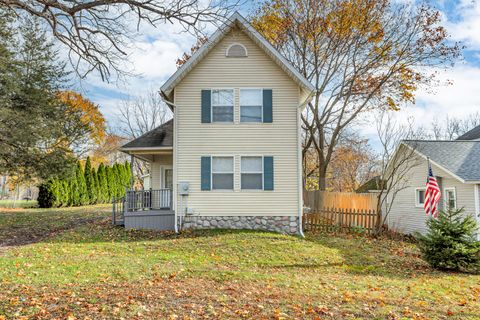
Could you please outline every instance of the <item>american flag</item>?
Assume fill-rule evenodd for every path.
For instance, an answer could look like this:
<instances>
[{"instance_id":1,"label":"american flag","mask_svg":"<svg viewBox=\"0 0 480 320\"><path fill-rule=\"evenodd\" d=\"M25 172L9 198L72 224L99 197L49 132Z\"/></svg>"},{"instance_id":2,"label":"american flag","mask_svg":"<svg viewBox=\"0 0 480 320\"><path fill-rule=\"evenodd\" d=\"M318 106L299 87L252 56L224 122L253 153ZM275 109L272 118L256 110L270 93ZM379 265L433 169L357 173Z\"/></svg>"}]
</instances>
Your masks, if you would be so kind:
<instances>
[{"instance_id":1,"label":"american flag","mask_svg":"<svg viewBox=\"0 0 480 320\"><path fill-rule=\"evenodd\" d=\"M428 176L426 186L424 206L424 209L427 215L431 215L436 218L438 213L437 210L437 204L441 196L441 192L436 179L433 174L433 172L430 163L428 163Z\"/></svg>"}]
</instances>

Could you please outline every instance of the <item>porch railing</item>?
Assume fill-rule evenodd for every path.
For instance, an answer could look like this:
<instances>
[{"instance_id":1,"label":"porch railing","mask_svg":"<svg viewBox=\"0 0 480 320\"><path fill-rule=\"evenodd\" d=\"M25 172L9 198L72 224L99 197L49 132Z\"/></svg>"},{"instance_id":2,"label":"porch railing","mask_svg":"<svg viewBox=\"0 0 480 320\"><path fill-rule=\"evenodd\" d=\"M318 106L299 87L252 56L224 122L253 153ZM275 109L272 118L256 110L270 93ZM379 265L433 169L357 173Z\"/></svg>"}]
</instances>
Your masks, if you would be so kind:
<instances>
[{"instance_id":1,"label":"porch railing","mask_svg":"<svg viewBox=\"0 0 480 320\"><path fill-rule=\"evenodd\" d=\"M172 208L172 189L149 189L147 190L130 190L126 191L125 202L125 211L129 212L130 211L157 210L168 209Z\"/></svg>"},{"instance_id":2,"label":"porch railing","mask_svg":"<svg viewBox=\"0 0 480 320\"><path fill-rule=\"evenodd\" d=\"M112 223L115 225L123 225L124 223L124 219L125 201L125 197L115 198L114 196L112 199Z\"/></svg>"}]
</instances>

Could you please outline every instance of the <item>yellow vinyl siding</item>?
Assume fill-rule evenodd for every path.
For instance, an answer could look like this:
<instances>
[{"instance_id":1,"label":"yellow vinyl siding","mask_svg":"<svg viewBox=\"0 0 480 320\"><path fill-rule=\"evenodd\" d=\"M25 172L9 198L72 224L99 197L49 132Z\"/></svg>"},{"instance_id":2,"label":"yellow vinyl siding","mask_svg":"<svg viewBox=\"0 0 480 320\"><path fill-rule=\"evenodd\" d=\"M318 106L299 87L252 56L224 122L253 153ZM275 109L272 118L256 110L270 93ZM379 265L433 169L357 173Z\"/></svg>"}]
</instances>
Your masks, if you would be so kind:
<instances>
[{"instance_id":1,"label":"yellow vinyl siding","mask_svg":"<svg viewBox=\"0 0 480 320\"><path fill-rule=\"evenodd\" d=\"M189 73L175 89L175 103L178 107L175 113L178 128L176 139L176 182L187 180L190 184L190 195L186 198L187 206L194 209L196 215L276 215L281 216L298 215L299 201L299 189L297 150L297 108L300 98L298 85L273 61L242 32L234 29ZM234 191L200 191L201 170L200 165L201 156L213 156L217 155L235 155ZM252 191L240 190L240 159L241 155L262 155L274 157L274 191ZM240 123L239 88L267 88L273 90L273 123ZM201 123L201 89L230 88L235 89L234 123L225 124L215 123ZM234 41L243 44L248 50L248 58L226 58L225 51ZM178 210L180 198L177 202Z\"/></svg>"},{"instance_id":2,"label":"yellow vinyl siding","mask_svg":"<svg viewBox=\"0 0 480 320\"><path fill-rule=\"evenodd\" d=\"M151 164L150 170L151 184L151 188L154 189L160 189L161 187L162 170L161 170L164 165L172 166L172 155L154 155L154 160Z\"/></svg>"}]
</instances>

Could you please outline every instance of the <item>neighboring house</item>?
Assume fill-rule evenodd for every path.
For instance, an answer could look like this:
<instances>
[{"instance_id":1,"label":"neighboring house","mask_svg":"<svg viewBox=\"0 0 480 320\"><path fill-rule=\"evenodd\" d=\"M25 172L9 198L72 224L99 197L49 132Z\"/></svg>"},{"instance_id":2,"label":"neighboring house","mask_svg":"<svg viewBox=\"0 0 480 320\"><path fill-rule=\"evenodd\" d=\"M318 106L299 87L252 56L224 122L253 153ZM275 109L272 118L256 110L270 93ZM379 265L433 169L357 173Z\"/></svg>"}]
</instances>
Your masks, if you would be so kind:
<instances>
[{"instance_id":1,"label":"neighboring house","mask_svg":"<svg viewBox=\"0 0 480 320\"><path fill-rule=\"evenodd\" d=\"M476 127L462 135L457 138L456 140L466 140L473 141L471 140L480 141L480 126L478 126Z\"/></svg>"},{"instance_id":2,"label":"neighboring house","mask_svg":"<svg viewBox=\"0 0 480 320\"><path fill-rule=\"evenodd\" d=\"M315 88L294 68L239 14L235 13L161 88L160 92L164 100L172 109L174 116L172 120L123 146L121 150L151 164L150 186L152 190L129 192L126 198L124 223L127 228L179 229L183 228L233 228L264 229L287 233L300 233L302 212L301 151L300 115L305 105L310 100Z\"/></svg>"},{"instance_id":3,"label":"neighboring house","mask_svg":"<svg viewBox=\"0 0 480 320\"><path fill-rule=\"evenodd\" d=\"M387 219L389 228L405 234L411 234L415 232L426 233L426 222L429 217L425 213L423 208L425 196L425 187L427 176L427 157L430 161L432 169L441 190L442 196L438 205L438 210L446 210L450 208L465 208L465 214L473 215L480 224L480 140L456 140L454 141L404 141L403 144L415 150L414 154L418 161L409 171L406 177L406 188L399 191L392 203L392 207ZM397 152L401 152L402 148L399 148Z\"/></svg>"},{"instance_id":4,"label":"neighboring house","mask_svg":"<svg viewBox=\"0 0 480 320\"><path fill-rule=\"evenodd\" d=\"M375 176L360 186L354 191L357 193L376 193L380 191L381 187L382 180L381 180L380 176Z\"/></svg>"},{"instance_id":5,"label":"neighboring house","mask_svg":"<svg viewBox=\"0 0 480 320\"><path fill-rule=\"evenodd\" d=\"M33 182L25 183L21 183L19 184L14 181L16 180L6 176L0 176L0 200L36 200L38 196L38 189Z\"/></svg>"}]
</instances>

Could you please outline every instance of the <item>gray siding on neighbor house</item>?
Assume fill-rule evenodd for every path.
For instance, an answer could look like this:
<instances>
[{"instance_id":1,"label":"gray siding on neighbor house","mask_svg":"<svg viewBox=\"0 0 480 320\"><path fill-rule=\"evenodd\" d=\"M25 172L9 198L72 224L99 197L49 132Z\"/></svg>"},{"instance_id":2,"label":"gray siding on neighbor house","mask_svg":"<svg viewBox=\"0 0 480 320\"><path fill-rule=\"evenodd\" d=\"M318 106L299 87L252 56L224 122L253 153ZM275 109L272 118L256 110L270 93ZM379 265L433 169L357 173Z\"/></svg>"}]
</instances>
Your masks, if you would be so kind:
<instances>
[{"instance_id":1,"label":"gray siding on neighbor house","mask_svg":"<svg viewBox=\"0 0 480 320\"><path fill-rule=\"evenodd\" d=\"M402 233L409 234L416 232L424 233L426 230L426 222L428 218L424 211L423 207L416 207L415 188L425 188L427 173L427 163L424 159L420 165L410 170L408 181L408 187L398 192L397 196L393 202L391 210L387 218L387 222L390 228ZM447 172L437 166L432 164L432 169L435 176L442 179L438 179L442 192L442 196L439 207L443 209L444 205L443 193L445 188L455 188L457 200L457 208L464 207L465 213L474 215L476 213L475 184L465 184L453 177Z\"/></svg>"}]
</instances>

